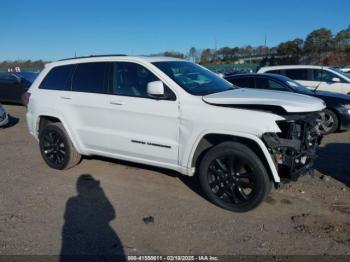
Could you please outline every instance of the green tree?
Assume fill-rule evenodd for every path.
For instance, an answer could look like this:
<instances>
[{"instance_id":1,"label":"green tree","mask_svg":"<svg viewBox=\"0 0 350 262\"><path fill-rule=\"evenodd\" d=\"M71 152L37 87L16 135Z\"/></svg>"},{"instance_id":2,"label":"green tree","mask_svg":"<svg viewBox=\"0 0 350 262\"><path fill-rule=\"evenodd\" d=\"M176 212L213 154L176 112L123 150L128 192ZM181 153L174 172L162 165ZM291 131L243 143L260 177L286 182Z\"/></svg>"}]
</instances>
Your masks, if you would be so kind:
<instances>
[{"instance_id":1,"label":"green tree","mask_svg":"<svg viewBox=\"0 0 350 262\"><path fill-rule=\"evenodd\" d=\"M295 40L280 43L277 48L277 55L281 57L280 60L281 60L283 64L298 64L302 53L303 41L302 39L293 39Z\"/></svg>"},{"instance_id":2,"label":"green tree","mask_svg":"<svg viewBox=\"0 0 350 262\"><path fill-rule=\"evenodd\" d=\"M165 51L163 54L163 56L178 58L182 58L181 59L185 58L185 55L182 53L174 51Z\"/></svg>"},{"instance_id":3,"label":"green tree","mask_svg":"<svg viewBox=\"0 0 350 262\"><path fill-rule=\"evenodd\" d=\"M205 49L202 51L200 61L201 59L201 63L207 63L212 61L213 57L213 53L211 49L207 48L208 49Z\"/></svg>"},{"instance_id":4,"label":"green tree","mask_svg":"<svg viewBox=\"0 0 350 262\"><path fill-rule=\"evenodd\" d=\"M338 32L334 38L334 45L335 51L339 52L343 52L349 48L350 46L350 31L346 30L340 30L342 31Z\"/></svg>"},{"instance_id":5,"label":"green tree","mask_svg":"<svg viewBox=\"0 0 350 262\"><path fill-rule=\"evenodd\" d=\"M322 52L326 52L331 50L333 43L332 32L329 30L325 28L321 28L311 32L306 38L304 48L305 53L307 54L316 55L320 55Z\"/></svg>"}]
</instances>

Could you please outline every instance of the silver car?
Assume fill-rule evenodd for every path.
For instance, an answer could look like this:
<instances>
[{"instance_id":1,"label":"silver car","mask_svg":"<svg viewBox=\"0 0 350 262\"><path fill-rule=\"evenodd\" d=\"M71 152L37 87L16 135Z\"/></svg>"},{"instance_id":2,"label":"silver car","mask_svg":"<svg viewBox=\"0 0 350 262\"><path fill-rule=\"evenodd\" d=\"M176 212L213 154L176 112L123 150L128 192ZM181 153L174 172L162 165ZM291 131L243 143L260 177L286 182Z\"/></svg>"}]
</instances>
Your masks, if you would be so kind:
<instances>
[{"instance_id":1,"label":"silver car","mask_svg":"<svg viewBox=\"0 0 350 262\"><path fill-rule=\"evenodd\" d=\"M0 105L0 127L1 127L5 126L8 122L9 121L8 116L5 110L1 104Z\"/></svg>"}]
</instances>

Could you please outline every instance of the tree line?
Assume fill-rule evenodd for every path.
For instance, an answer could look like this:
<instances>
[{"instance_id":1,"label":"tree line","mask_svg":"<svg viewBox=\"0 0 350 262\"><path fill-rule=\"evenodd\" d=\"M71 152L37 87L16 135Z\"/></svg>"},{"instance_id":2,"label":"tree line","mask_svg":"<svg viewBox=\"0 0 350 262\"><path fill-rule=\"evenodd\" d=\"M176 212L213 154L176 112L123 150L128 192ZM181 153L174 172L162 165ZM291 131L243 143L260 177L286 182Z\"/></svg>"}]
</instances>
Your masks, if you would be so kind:
<instances>
[{"instance_id":1,"label":"tree line","mask_svg":"<svg viewBox=\"0 0 350 262\"><path fill-rule=\"evenodd\" d=\"M0 62L0 71L6 71L10 68L19 67L23 69L38 70L40 70L44 68L46 61L40 60L33 61L31 60L17 60L15 61L6 61Z\"/></svg>"},{"instance_id":2,"label":"tree line","mask_svg":"<svg viewBox=\"0 0 350 262\"><path fill-rule=\"evenodd\" d=\"M248 45L241 47L231 47L227 46L217 49L208 48L202 49L191 47L187 53L183 53L175 51L167 51L156 55L188 59L194 62L204 64L229 64L236 63L243 59L246 63L259 61L260 66L282 64L314 64L334 66L342 66L350 64L350 26L334 34L328 28L321 28L313 31L308 34L305 39L297 38L293 40L282 42L278 45L273 47L262 45L255 47ZM46 62L42 60L18 60L16 61L6 61L0 62L0 72L16 66L29 69L40 70L44 67Z\"/></svg>"},{"instance_id":3,"label":"tree line","mask_svg":"<svg viewBox=\"0 0 350 262\"><path fill-rule=\"evenodd\" d=\"M321 28L313 31L308 34L305 39L298 38L284 42L282 42L278 45L273 47L262 45L255 47L248 45L241 47L231 47L227 46L217 49L206 48L201 50L193 46L186 54L178 52L166 51L162 55L180 58L186 58L198 63L207 64L214 63L218 64L223 63L233 63L238 61L243 58L247 61L253 61L258 57L263 65L284 64L318 64L335 66L350 65L350 25L348 28L340 31L335 34L330 30L326 28Z\"/></svg>"}]
</instances>

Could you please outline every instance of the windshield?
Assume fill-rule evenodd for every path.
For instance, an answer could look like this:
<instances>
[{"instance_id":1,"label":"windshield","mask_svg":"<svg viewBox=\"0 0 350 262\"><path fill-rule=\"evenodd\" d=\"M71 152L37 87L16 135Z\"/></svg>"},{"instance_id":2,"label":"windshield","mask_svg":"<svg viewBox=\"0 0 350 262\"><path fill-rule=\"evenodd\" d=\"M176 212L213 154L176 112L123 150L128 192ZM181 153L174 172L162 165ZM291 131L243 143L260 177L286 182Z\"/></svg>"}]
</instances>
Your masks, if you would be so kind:
<instances>
[{"instance_id":1,"label":"windshield","mask_svg":"<svg viewBox=\"0 0 350 262\"><path fill-rule=\"evenodd\" d=\"M334 71L343 76L347 79L346 80L350 81L350 77L349 73L346 73L336 68L330 68L330 70Z\"/></svg>"},{"instance_id":2,"label":"windshield","mask_svg":"<svg viewBox=\"0 0 350 262\"><path fill-rule=\"evenodd\" d=\"M287 82L286 83L294 90L298 92L305 93L312 93L312 91L306 87L302 85L296 81L292 80L293 79L289 79L285 81Z\"/></svg>"},{"instance_id":3,"label":"windshield","mask_svg":"<svg viewBox=\"0 0 350 262\"><path fill-rule=\"evenodd\" d=\"M202 67L190 62L180 61L157 62L153 63L156 66L166 74L186 91L191 94L199 96L211 94L229 90L234 88L233 85L228 82L214 73Z\"/></svg>"}]
</instances>

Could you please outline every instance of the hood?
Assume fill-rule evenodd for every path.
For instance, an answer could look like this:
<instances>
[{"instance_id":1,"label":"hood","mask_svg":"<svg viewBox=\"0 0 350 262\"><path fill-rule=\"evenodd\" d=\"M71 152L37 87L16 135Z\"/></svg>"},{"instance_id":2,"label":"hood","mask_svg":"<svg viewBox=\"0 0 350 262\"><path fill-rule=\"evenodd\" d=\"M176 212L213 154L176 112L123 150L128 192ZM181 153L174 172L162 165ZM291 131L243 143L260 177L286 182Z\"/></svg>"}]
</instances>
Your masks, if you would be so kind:
<instances>
[{"instance_id":1,"label":"hood","mask_svg":"<svg viewBox=\"0 0 350 262\"><path fill-rule=\"evenodd\" d=\"M236 106L241 108L246 106L248 108L256 108L260 107L263 108L263 106L270 107L282 108L286 113L313 112L323 110L325 107L325 103L320 99L313 97L305 95L297 94L289 92L278 91L274 91L246 88L240 88L212 94L204 96L203 99L207 103L215 105Z\"/></svg>"},{"instance_id":2,"label":"hood","mask_svg":"<svg viewBox=\"0 0 350 262\"><path fill-rule=\"evenodd\" d=\"M350 103L350 95L346 95L346 94L332 92L322 91L315 91L314 94L315 96L320 98L322 99L331 98L340 102Z\"/></svg>"}]
</instances>

